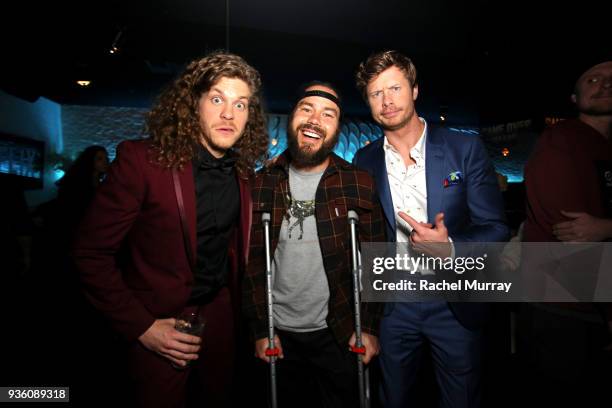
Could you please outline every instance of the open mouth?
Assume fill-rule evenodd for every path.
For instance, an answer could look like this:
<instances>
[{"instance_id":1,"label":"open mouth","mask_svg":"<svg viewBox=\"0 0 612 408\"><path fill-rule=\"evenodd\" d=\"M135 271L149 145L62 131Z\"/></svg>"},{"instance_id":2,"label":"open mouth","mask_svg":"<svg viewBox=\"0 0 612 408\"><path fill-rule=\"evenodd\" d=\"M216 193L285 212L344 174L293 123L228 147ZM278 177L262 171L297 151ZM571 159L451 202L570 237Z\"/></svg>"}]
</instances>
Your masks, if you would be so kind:
<instances>
[{"instance_id":1,"label":"open mouth","mask_svg":"<svg viewBox=\"0 0 612 408\"><path fill-rule=\"evenodd\" d=\"M304 137L308 139L317 140L324 138L326 134L324 129L314 125L310 124L305 124L301 126L300 126L299 130Z\"/></svg>"},{"instance_id":2,"label":"open mouth","mask_svg":"<svg viewBox=\"0 0 612 408\"><path fill-rule=\"evenodd\" d=\"M313 139L321 139L322 137L321 135L311 130L302 130L302 133L305 137Z\"/></svg>"}]
</instances>

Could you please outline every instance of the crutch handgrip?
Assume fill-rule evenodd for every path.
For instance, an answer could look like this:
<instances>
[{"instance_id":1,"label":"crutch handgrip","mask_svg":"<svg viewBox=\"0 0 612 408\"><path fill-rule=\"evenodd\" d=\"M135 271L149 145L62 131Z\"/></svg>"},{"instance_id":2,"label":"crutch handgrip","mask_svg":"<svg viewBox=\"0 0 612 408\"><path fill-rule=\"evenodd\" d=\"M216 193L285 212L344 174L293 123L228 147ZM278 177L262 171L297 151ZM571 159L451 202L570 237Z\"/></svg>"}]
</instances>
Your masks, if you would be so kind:
<instances>
[{"instance_id":1,"label":"crutch handgrip","mask_svg":"<svg viewBox=\"0 0 612 408\"><path fill-rule=\"evenodd\" d=\"M361 347L356 346L352 345L354 346L350 346L351 352L358 354L365 355L366 351L366 347L364 346L359 346Z\"/></svg>"},{"instance_id":2,"label":"crutch handgrip","mask_svg":"<svg viewBox=\"0 0 612 408\"><path fill-rule=\"evenodd\" d=\"M280 349L276 347L272 348L267 348L265 351L265 355L268 356L279 356L280 354Z\"/></svg>"}]
</instances>

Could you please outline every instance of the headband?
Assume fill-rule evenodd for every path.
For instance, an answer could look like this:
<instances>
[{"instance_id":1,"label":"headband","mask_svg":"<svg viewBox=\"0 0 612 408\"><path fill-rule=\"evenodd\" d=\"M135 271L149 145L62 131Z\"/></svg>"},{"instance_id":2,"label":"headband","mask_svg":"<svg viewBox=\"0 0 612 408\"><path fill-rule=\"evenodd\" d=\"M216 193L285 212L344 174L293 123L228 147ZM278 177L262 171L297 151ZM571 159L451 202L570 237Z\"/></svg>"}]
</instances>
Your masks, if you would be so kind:
<instances>
[{"instance_id":1,"label":"headband","mask_svg":"<svg viewBox=\"0 0 612 408\"><path fill-rule=\"evenodd\" d=\"M322 97L332 101L333 102L337 105L340 110L342 110L340 99L334 95L328 92L320 90L308 90L310 91L305 91L299 99L300 100L301 100L307 97L314 96Z\"/></svg>"}]
</instances>

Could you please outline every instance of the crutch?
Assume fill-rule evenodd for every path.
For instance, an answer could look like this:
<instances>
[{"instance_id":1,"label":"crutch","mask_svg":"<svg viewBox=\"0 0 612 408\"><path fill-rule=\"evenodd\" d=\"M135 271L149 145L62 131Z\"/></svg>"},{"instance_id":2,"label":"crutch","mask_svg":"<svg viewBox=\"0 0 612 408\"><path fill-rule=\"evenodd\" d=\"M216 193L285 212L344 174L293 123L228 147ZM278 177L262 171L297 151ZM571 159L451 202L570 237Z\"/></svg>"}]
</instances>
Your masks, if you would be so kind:
<instances>
[{"instance_id":1,"label":"crutch","mask_svg":"<svg viewBox=\"0 0 612 408\"><path fill-rule=\"evenodd\" d=\"M366 350L362 343L361 332L360 297L360 263L359 259L356 228L359 220L358 214L352 210L348 210L348 218L350 226L351 241L352 261L353 290L354 298L355 320L355 333L356 339L355 344L350 350L357 354L359 391L360 408L370 408L370 399L369 378L367 369L363 363L363 356Z\"/></svg>"},{"instance_id":2,"label":"crutch","mask_svg":"<svg viewBox=\"0 0 612 408\"><path fill-rule=\"evenodd\" d=\"M276 360L280 353L280 350L275 346L274 339L274 324L273 311L272 288L271 256L270 251L270 222L271 218L270 213L266 212L262 214L262 222L264 229L265 250L266 260L266 289L267 301L268 323L268 347L265 352L265 355L269 357L270 377L270 396L271 408L277 408L276 368Z\"/></svg>"}]
</instances>

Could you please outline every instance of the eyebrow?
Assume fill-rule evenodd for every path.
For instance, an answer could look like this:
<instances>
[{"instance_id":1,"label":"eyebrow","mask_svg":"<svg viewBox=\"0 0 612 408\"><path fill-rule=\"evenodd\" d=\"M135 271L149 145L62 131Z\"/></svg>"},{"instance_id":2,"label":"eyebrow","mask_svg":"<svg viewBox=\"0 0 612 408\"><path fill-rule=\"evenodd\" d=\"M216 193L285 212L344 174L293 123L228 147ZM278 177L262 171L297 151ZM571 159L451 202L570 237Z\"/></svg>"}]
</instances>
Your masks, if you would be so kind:
<instances>
[{"instance_id":1,"label":"eyebrow","mask_svg":"<svg viewBox=\"0 0 612 408\"><path fill-rule=\"evenodd\" d=\"M221 89L214 87L208 92L216 92L222 95L226 95L225 94ZM247 99L248 101L249 97L247 96L240 96L236 99Z\"/></svg>"},{"instance_id":2,"label":"eyebrow","mask_svg":"<svg viewBox=\"0 0 612 408\"><path fill-rule=\"evenodd\" d=\"M401 86L401 84L397 83L386 87L386 89L390 89L392 88ZM368 93L371 94L378 92L381 92L384 88L383 86L383 88L374 90Z\"/></svg>"},{"instance_id":3,"label":"eyebrow","mask_svg":"<svg viewBox=\"0 0 612 408\"><path fill-rule=\"evenodd\" d=\"M324 110L327 111L331 111L335 113L337 115L339 115L339 113L338 109L331 107L325 107Z\"/></svg>"}]
</instances>

